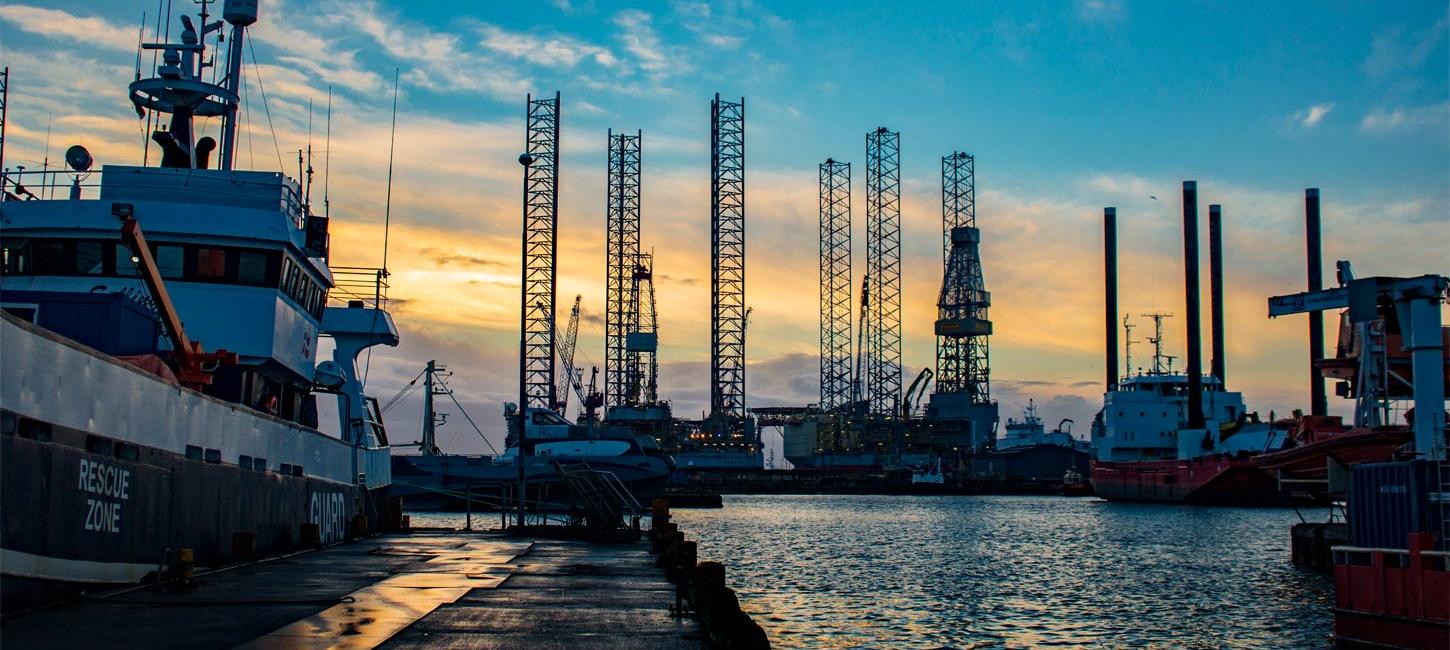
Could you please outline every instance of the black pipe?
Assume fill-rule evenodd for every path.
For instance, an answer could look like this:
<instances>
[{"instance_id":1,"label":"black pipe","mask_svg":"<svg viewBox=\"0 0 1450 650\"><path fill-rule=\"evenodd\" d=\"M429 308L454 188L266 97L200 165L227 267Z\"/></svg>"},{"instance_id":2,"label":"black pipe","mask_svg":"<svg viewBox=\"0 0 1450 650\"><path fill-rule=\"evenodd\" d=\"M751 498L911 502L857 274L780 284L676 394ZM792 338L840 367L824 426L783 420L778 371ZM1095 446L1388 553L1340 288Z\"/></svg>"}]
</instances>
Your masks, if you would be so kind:
<instances>
[{"instance_id":1,"label":"black pipe","mask_svg":"<svg viewBox=\"0 0 1450 650\"><path fill-rule=\"evenodd\" d=\"M1210 204L1209 210L1210 264L1211 320L1212 375L1217 378L1221 386L1226 386L1225 369L1225 350L1223 278L1221 208L1220 204Z\"/></svg>"},{"instance_id":2,"label":"black pipe","mask_svg":"<svg viewBox=\"0 0 1450 650\"><path fill-rule=\"evenodd\" d=\"M1307 261L1308 291L1320 291L1323 287L1319 190L1315 188L1307 188L1305 192ZM1320 371L1312 365L1324 357L1324 325L1321 311L1309 311L1309 352L1311 365L1310 372L1311 414L1317 416L1327 416L1327 400L1324 381Z\"/></svg>"},{"instance_id":3,"label":"black pipe","mask_svg":"<svg viewBox=\"0 0 1450 650\"><path fill-rule=\"evenodd\" d=\"M1197 202L1196 181L1184 181L1182 186L1184 251L1185 259L1185 296L1186 302L1188 399L1187 428L1192 429L1204 429L1204 416L1202 408L1202 377L1199 269Z\"/></svg>"},{"instance_id":4,"label":"black pipe","mask_svg":"<svg viewBox=\"0 0 1450 650\"><path fill-rule=\"evenodd\" d=\"M1105 207L1104 212L1105 280L1105 345L1106 391L1117 391L1119 377L1117 329L1117 266L1116 243L1116 207Z\"/></svg>"}]
</instances>

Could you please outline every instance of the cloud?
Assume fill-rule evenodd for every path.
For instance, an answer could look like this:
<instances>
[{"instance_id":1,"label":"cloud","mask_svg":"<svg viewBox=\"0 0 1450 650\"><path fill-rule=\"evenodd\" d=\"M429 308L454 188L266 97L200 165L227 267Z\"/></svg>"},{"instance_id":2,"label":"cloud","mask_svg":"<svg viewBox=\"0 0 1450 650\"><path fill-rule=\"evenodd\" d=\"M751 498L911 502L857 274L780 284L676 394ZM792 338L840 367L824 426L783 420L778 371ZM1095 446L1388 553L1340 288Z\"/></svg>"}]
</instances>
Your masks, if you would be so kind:
<instances>
[{"instance_id":1,"label":"cloud","mask_svg":"<svg viewBox=\"0 0 1450 650\"><path fill-rule=\"evenodd\" d=\"M1370 52L1362 66L1366 74L1372 77L1380 78L1417 69L1445 42L1447 29L1450 29L1450 15L1446 15L1425 30L1409 34L1402 24L1380 30L1372 39Z\"/></svg>"},{"instance_id":2,"label":"cloud","mask_svg":"<svg viewBox=\"0 0 1450 650\"><path fill-rule=\"evenodd\" d=\"M403 19L395 12L387 12L378 7L376 1L336 3L337 11L330 19L336 24L349 26L372 39L391 57L405 62L412 67L402 77L410 83L437 93L479 92L501 100L514 100L527 91L529 84L518 71L464 48L458 35L439 31Z\"/></svg>"},{"instance_id":3,"label":"cloud","mask_svg":"<svg viewBox=\"0 0 1450 650\"><path fill-rule=\"evenodd\" d=\"M1121 0L1077 0L1076 5L1076 12L1079 19L1085 22L1107 24L1115 23L1123 19L1127 13Z\"/></svg>"},{"instance_id":4,"label":"cloud","mask_svg":"<svg viewBox=\"0 0 1450 650\"><path fill-rule=\"evenodd\" d=\"M644 11L629 9L616 14L612 22L620 29L618 36L627 52L634 56L640 68L646 72L653 80L658 81L672 74L689 69L682 52L668 51L653 27L653 17Z\"/></svg>"},{"instance_id":5,"label":"cloud","mask_svg":"<svg viewBox=\"0 0 1450 650\"><path fill-rule=\"evenodd\" d=\"M573 68L582 61L589 60L605 67L613 67L621 63L609 49L588 43L570 36L558 35L543 36L521 32L510 31L495 25L485 23L478 26L481 37L480 45L493 52L548 67Z\"/></svg>"},{"instance_id":6,"label":"cloud","mask_svg":"<svg viewBox=\"0 0 1450 650\"><path fill-rule=\"evenodd\" d=\"M0 19L21 30L50 38L80 40L88 44L114 50L133 52L137 44L135 31L131 28L113 24L99 17L79 16L61 10L41 8L26 5L12 4L0 7Z\"/></svg>"},{"instance_id":7,"label":"cloud","mask_svg":"<svg viewBox=\"0 0 1450 650\"><path fill-rule=\"evenodd\" d=\"M1450 101L1430 105L1388 108L1378 108L1364 115L1359 125L1363 131L1371 133L1389 133L1416 130L1427 127L1445 124L1450 113Z\"/></svg>"},{"instance_id":8,"label":"cloud","mask_svg":"<svg viewBox=\"0 0 1450 650\"><path fill-rule=\"evenodd\" d=\"M708 34L702 36L702 40L707 44L722 49L738 49L744 42L744 37L719 34Z\"/></svg>"},{"instance_id":9,"label":"cloud","mask_svg":"<svg viewBox=\"0 0 1450 650\"><path fill-rule=\"evenodd\" d=\"M1311 129L1317 126L1333 109L1336 104L1327 102L1310 106L1295 112L1290 116L1290 121L1297 124L1302 127Z\"/></svg>"},{"instance_id":10,"label":"cloud","mask_svg":"<svg viewBox=\"0 0 1450 650\"><path fill-rule=\"evenodd\" d=\"M1020 23L1006 16L1002 16L993 21L993 31L997 38L1000 53L1009 60L1020 63L1027 61L1031 54L1030 41L1040 31L1036 22Z\"/></svg>"}]
</instances>

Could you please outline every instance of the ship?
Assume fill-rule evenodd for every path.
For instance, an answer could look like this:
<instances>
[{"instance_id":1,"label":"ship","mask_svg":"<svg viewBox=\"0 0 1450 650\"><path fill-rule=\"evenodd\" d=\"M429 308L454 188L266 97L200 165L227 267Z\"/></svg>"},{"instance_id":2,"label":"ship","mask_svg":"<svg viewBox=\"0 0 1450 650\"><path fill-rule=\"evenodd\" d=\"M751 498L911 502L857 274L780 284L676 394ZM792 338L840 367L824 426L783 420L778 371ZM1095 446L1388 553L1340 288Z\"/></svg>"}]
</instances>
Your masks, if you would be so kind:
<instances>
[{"instance_id":1,"label":"ship","mask_svg":"<svg viewBox=\"0 0 1450 650\"><path fill-rule=\"evenodd\" d=\"M589 398L575 423L553 409L529 407L526 418L520 418L517 404L506 403L503 416L507 432L504 451L495 455L447 454L437 446L436 428L445 418L433 409L434 395L453 396L446 384L446 369L431 360L421 375L425 378L422 436L417 445L420 454L395 454L392 458L393 481L388 494L400 498L410 511L469 509L474 502L492 508L508 507L520 476L518 424L524 422L525 474L534 511L558 512L570 509L570 490L564 488L570 467L586 468L642 505L661 495L676 465L651 433L600 422L593 408L599 401Z\"/></svg>"},{"instance_id":2,"label":"ship","mask_svg":"<svg viewBox=\"0 0 1450 650\"><path fill-rule=\"evenodd\" d=\"M1009 418L1004 428L1006 433L996 441L996 449L1001 450L1042 445L1052 445L1073 449L1088 450L1088 443L1073 438L1071 428L1074 421L1064 418L1053 431L1048 432L1038 414L1034 399L1029 398L1029 405L1025 407L1022 419Z\"/></svg>"},{"instance_id":3,"label":"ship","mask_svg":"<svg viewBox=\"0 0 1450 650\"><path fill-rule=\"evenodd\" d=\"M92 154L78 144L66 152L67 171L7 171L0 181L3 271L0 275L0 353L6 373L0 384L0 601L7 612L42 606L82 591L182 576L185 572L375 532L391 510L381 493L390 482L389 443L376 401L365 394L356 355L373 346L398 344L398 331L386 307L385 271L330 267L327 215L313 212L309 181L234 167L243 41L257 17L256 2L228 0L218 21L181 16L180 42L144 46L162 55L153 75L130 83L129 99L138 113L171 120L149 136L160 152L159 165L103 165L97 172ZM207 37L221 30L228 45L219 83L204 81L204 68L224 59L207 51ZM193 120L220 117L220 140L198 136ZM333 340L331 359L319 359L319 336ZM335 433L325 425L335 410Z\"/></svg>"},{"instance_id":4,"label":"ship","mask_svg":"<svg viewBox=\"0 0 1450 650\"><path fill-rule=\"evenodd\" d=\"M1411 438L1410 426L1390 421L1388 403L1409 389L1390 387L1392 377L1408 378L1408 353L1388 343L1384 332L1397 329L1398 315L1370 299L1367 308L1375 318L1362 317L1352 326L1347 313L1343 316L1340 343L1333 359L1314 359L1316 378L1326 367L1338 370L1342 395L1359 400L1353 425L1346 426L1339 416L1329 416L1318 399L1311 415L1296 411L1291 419L1261 418L1245 409L1242 394L1225 389L1223 363L1221 237L1218 232L1218 206L1210 206L1213 311L1213 373L1198 373L1196 187L1192 181L1184 183L1187 284L1189 372L1172 372L1172 358L1162 354L1162 313L1148 314L1155 322L1153 368L1118 381L1116 374L1115 212L1107 212L1108 389L1093 425L1094 460L1090 479L1097 495L1110 500L1249 505L1330 502L1342 496L1344 487L1332 484L1331 475L1361 463L1389 461ZM1347 294L1355 278L1348 262L1338 263L1339 289ZM1307 215L1310 223L1317 224L1317 192ZM1271 317L1296 312L1290 307L1270 308ZM1309 241L1318 242L1317 227ZM1132 332L1125 316L1125 331Z\"/></svg>"}]
</instances>

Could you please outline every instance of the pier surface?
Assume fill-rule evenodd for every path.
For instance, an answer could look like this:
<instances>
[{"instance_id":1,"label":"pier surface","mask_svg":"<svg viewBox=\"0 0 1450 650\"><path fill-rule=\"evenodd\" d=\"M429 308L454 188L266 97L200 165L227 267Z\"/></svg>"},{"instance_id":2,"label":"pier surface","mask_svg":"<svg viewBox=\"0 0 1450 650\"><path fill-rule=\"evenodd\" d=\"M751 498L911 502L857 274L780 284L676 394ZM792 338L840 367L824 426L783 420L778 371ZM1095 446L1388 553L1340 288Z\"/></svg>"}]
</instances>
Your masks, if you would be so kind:
<instances>
[{"instance_id":1,"label":"pier surface","mask_svg":"<svg viewBox=\"0 0 1450 650\"><path fill-rule=\"evenodd\" d=\"M199 576L197 587L181 593L141 589L18 618L0 627L0 643L7 647L115 647L356 648L702 648L706 640L696 620L671 616L674 590L643 543L610 544L519 538L487 533L417 532L377 537Z\"/></svg>"}]
</instances>

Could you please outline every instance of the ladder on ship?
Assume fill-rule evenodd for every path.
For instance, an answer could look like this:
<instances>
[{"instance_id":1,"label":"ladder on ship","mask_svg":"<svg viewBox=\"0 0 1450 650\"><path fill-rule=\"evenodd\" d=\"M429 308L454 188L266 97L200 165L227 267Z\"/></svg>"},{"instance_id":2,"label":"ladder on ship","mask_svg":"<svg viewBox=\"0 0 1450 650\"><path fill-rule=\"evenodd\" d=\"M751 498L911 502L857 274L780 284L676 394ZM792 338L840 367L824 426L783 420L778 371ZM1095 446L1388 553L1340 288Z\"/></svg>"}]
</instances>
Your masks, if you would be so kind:
<instances>
[{"instance_id":1,"label":"ladder on ship","mask_svg":"<svg viewBox=\"0 0 1450 650\"><path fill-rule=\"evenodd\" d=\"M569 490L571 501L571 517L575 518L576 524L596 533L606 534L625 529L639 531L644 509L614 472L596 470L585 461L555 462L556 468Z\"/></svg>"}]
</instances>

